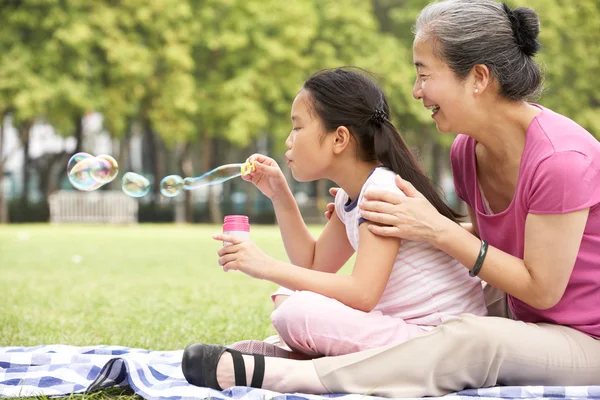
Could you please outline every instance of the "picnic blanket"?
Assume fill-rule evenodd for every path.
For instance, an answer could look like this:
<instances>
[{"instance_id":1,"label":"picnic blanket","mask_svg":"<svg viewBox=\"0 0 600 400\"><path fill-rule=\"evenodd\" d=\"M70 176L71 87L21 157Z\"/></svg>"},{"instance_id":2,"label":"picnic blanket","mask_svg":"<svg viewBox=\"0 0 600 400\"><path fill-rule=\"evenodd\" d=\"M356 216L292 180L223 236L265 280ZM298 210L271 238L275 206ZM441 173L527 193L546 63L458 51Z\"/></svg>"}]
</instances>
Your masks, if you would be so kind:
<instances>
[{"instance_id":1,"label":"picnic blanket","mask_svg":"<svg viewBox=\"0 0 600 400\"><path fill-rule=\"evenodd\" d=\"M155 351L117 346L95 346L81 347L62 345L44 345L32 347L0 347L0 397L53 396L67 396L71 394L85 393L105 388L129 386L135 393L147 399L166 399L179 400L190 399L283 400L310 400L334 398L339 400L382 399L372 396L342 394L312 395L299 393L285 394L259 389L237 387L221 391L196 387L186 382L181 371L182 350L172 351ZM539 399L543 398L564 399L600 399L600 386L560 387L531 387L500 387L467 390L445 396L453 400L496 399Z\"/></svg>"}]
</instances>

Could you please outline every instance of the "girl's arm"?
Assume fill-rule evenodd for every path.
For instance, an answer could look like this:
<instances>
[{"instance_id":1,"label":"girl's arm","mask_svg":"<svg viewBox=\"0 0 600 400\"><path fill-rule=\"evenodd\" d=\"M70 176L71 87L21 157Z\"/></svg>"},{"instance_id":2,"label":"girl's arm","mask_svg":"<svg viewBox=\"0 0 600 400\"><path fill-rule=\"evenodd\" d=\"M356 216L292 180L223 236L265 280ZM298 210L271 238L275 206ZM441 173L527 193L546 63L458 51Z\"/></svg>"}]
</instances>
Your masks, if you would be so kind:
<instances>
[{"instance_id":1,"label":"girl's arm","mask_svg":"<svg viewBox=\"0 0 600 400\"><path fill-rule=\"evenodd\" d=\"M337 272L346 262L354 252L347 238L344 225L334 212L317 241L313 238L303 220L296 202L290 191L281 195L273 200L276 215L285 248L291 263L297 266L318 271L333 273Z\"/></svg>"},{"instance_id":2,"label":"girl's arm","mask_svg":"<svg viewBox=\"0 0 600 400\"><path fill-rule=\"evenodd\" d=\"M364 222L359 228L360 241L355 264L351 275L325 273L317 270L309 270L275 260L265 268L263 278L293 290L308 290L335 299L352 308L367 312L371 311L378 303L388 282L400 245L400 239L379 237L370 232L367 226L370 222ZM330 223L343 225L336 216L332 216Z\"/></svg>"}]
</instances>

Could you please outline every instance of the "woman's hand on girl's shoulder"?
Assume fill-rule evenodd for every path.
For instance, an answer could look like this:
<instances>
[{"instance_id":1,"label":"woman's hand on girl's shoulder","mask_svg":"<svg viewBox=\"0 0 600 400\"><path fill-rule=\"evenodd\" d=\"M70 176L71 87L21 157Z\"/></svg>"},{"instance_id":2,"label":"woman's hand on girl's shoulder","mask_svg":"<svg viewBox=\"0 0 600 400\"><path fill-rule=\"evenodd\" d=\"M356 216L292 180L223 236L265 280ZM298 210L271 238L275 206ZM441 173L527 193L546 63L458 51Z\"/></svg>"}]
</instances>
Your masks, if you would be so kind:
<instances>
[{"instance_id":1,"label":"woman's hand on girl's shoulder","mask_svg":"<svg viewBox=\"0 0 600 400\"><path fill-rule=\"evenodd\" d=\"M381 190L374 190L366 191L363 196L364 200L358 205L361 209L361 215L364 219L377 224L370 224L369 229L377 235L395 237L415 241L420 241L435 244L439 235L444 229L448 219L441 215L429 201L408 182L396 175L396 184L405 196L391 191Z\"/></svg>"}]
</instances>

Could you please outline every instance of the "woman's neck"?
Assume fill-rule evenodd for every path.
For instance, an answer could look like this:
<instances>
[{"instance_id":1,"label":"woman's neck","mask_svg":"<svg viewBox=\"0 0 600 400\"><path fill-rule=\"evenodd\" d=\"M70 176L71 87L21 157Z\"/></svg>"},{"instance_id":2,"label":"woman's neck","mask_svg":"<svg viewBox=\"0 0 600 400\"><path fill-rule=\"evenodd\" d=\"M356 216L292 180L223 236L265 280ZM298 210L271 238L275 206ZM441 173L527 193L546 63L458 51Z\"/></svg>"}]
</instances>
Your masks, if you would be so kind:
<instances>
[{"instance_id":1,"label":"woman's neck","mask_svg":"<svg viewBox=\"0 0 600 400\"><path fill-rule=\"evenodd\" d=\"M331 175L329 179L344 190L352 200L356 199L360 193L361 189L371 173L376 167L382 164L378 161L360 161L355 159L351 160L340 161Z\"/></svg>"},{"instance_id":2,"label":"woman's neck","mask_svg":"<svg viewBox=\"0 0 600 400\"><path fill-rule=\"evenodd\" d=\"M469 133L479 144L485 148L485 152L490 159L500 163L506 162L515 159L520 159L524 149L527 131L532 121L542 111L537 107L523 102L521 103L508 103L498 104L494 107L490 108L490 112L480 115L478 119L482 122Z\"/></svg>"}]
</instances>

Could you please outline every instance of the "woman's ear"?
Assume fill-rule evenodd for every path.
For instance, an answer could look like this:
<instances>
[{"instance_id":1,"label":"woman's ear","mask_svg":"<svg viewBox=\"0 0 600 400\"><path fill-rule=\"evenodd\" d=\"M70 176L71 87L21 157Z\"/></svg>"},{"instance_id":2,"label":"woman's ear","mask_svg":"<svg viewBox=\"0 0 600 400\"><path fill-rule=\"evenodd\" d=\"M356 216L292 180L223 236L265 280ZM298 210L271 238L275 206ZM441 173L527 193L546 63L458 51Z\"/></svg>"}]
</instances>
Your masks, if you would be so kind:
<instances>
[{"instance_id":1,"label":"woman's ear","mask_svg":"<svg viewBox=\"0 0 600 400\"><path fill-rule=\"evenodd\" d=\"M481 93L487 89L491 85L493 78L491 72L487 66L483 64L477 64L472 67L471 74L473 88L472 89L475 94Z\"/></svg>"},{"instance_id":2,"label":"woman's ear","mask_svg":"<svg viewBox=\"0 0 600 400\"><path fill-rule=\"evenodd\" d=\"M333 135L333 151L335 155L340 154L347 148L350 143L352 136L348 129L344 126L339 126L336 130Z\"/></svg>"}]
</instances>

